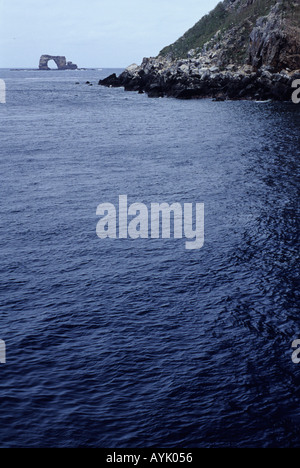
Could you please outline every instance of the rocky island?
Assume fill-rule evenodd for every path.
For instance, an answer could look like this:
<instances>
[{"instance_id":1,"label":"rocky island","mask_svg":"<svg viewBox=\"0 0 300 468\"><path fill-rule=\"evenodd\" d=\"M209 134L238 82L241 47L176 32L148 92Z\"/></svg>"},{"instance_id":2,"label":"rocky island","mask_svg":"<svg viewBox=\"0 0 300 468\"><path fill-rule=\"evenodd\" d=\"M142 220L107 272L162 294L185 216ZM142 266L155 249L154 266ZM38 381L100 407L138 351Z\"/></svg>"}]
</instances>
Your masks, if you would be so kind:
<instances>
[{"instance_id":1,"label":"rocky island","mask_svg":"<svg viewBox=\"0 0 300 468\"><path fill-rule=\"evenodd\" d=\"M130 65L119 77L114 74L99 82L100 85L112 87L123 87L129 91L145 92L151 97L159 97L168 96L183 99L210 97L219 100L231 99L280 100L291 100L293 80L300 78L300 0L223 0L212 12L205 16L173 44L163 49L157 57L145 58L141 65Z\"/></svg>"},{"instance_id":2,"label":"rocky island","mask_svg":"<svg viewBox=\"0 0 300 468\"><path fill-rule=\"evenodd\" d=\"M58 71L59 70L75 70L78 68L77 65L69 61L67 63L66 57L64 56L59 56L43 55L40 57L39 66L39 70L50 70L49 66L48 68L48 63L51 59L52 60L56 63Z\"/></svg>"}]
</instances>

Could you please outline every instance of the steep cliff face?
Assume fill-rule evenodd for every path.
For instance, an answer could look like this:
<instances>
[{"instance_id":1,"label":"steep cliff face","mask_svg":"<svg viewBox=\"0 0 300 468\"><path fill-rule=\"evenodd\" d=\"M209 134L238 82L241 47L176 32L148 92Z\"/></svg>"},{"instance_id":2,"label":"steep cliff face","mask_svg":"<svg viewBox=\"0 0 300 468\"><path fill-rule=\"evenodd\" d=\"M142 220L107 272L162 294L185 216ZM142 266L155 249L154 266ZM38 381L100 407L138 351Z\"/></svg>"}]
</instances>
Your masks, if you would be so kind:
<instances>
[{"instance_id":1,"label":"steep cliff face","mask_svg":"<svg viewBox=\"0 0 300 468\"><path fill-rule=\"evenodd\" d=\"M293 80L300 78L300 0L226 0L221 3L175 43L167 47L155 58L145 58L140 66L134 65L127 68L119 77L113 75L99 82L103 86L122 86L127 90L146 92L150 97L171 96L184 99L210 97L217 99L258 99L291 100Z\"/></svg>"},{"instance_id":2,"label":"steep cliff face","mask_svg":"<svg viewBox=\"0 0 300 468\"><path fill-rule=\"evenodd\" d=\"M249 52L248 61L257 69L264 65L269 66L278 71L285 69L295 70L300 68L300 20L299 16L300 10L299 2L290 2L287 0L284 2L278 2L271 10L268 16L259 18L250 35Z\"/></svg>"}]
</instances>

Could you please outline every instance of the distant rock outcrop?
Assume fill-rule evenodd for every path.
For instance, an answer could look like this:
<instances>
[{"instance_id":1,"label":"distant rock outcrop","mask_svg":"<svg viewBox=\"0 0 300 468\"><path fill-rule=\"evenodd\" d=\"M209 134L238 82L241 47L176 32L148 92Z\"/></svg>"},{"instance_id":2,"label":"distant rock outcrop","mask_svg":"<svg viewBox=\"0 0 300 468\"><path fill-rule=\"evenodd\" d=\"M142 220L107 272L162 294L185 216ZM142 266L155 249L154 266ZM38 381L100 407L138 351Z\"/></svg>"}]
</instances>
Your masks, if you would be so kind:
<instances>
[{"instance_id":1,"label":"distant rock outcrop","mask_svg":"<svg viewBox=\"0 0 300 468\"><path fill-rule=\"evenodd\" d=\"M67 62L65 56L60 56L42 55L40 58L39 65L39 69L42 70L50 70L49 66L48 68L48 63L51 59L52 60L56 63L58 70L75 70L78 68L77 65L69 61Z\"/></svg>"}]
</instances>

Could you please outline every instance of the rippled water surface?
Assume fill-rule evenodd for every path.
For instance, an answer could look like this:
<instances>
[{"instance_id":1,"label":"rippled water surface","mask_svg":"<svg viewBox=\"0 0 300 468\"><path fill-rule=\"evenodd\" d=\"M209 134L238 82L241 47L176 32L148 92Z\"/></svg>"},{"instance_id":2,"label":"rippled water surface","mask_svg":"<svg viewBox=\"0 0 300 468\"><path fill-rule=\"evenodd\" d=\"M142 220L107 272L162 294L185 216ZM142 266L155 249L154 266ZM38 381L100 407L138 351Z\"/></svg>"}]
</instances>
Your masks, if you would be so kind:
<instances>
[{"instance_id":1,"label":"rippled water surface","mask_svg":"<svg viewBox=\"0 0 300 468\"><path fill-rule=\"evenodd\" d=\"M8 363L0 365L0 438L2 447L296 447L300 444L300 414L299 399L300 365L292 364L292 341L300 337L297 286L299 276L297 226L299 191L299 106L290 104L245 102L179 101L171 99L150 99L142 95L97 86L98 79L107 76L112 71L34 72L0 70L0 75L7 83L7 105L0 105L1 205L0 231L1 239L0 265L1 295L0 338L6 341ZM100 240L96 235L96 208L100 202L116 203L120 194L127 194L129 202L180 202L205 202L205 245L200 251L186 251L184 240Z\"/></svg>"}]
</instances>

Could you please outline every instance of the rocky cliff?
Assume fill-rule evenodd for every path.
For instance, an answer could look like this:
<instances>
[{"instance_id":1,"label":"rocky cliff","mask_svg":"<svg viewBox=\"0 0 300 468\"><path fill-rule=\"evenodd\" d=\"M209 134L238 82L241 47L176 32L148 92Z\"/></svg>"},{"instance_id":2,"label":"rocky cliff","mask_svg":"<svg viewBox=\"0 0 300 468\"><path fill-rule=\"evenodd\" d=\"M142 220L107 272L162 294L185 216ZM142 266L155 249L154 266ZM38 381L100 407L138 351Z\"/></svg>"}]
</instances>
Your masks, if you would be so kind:
<instances>
[{"instance_id":1,"label":"rocky cliff","mask_svg":"<svg viewBox=\"0 0 300 468\"><path fill-rule=\"evenodd\" d=\"M179 98L191 98L212 97L218 99L265 99L288 100L291 96L291 85L293 80L300 77L300 0L225 0L201 20L175 43L163 49L157 58L145 58L140 66L134 65L127 68L119 77L113 75L98 83L105 86L123 86L127 90L147 92L150 97L163 96L173 96Z\"/></svg>"},{"instance_id":2,"label":"rocky cliff","mask_svg":"<svg viewBox=\"0 0 300 468\"><path fill-rule=\"evenodd\" d=\"M222 68L231 63L240 65L249 64L258 67L263 65L271 66L280 72L282 68L300 69L300 0L226 0L219 4L211 13L203 18L192 28L174 43L161 51L160 55L164 57L177 58L184 58L195 57L209 62Z\"/></svg>"}]
</instances>

